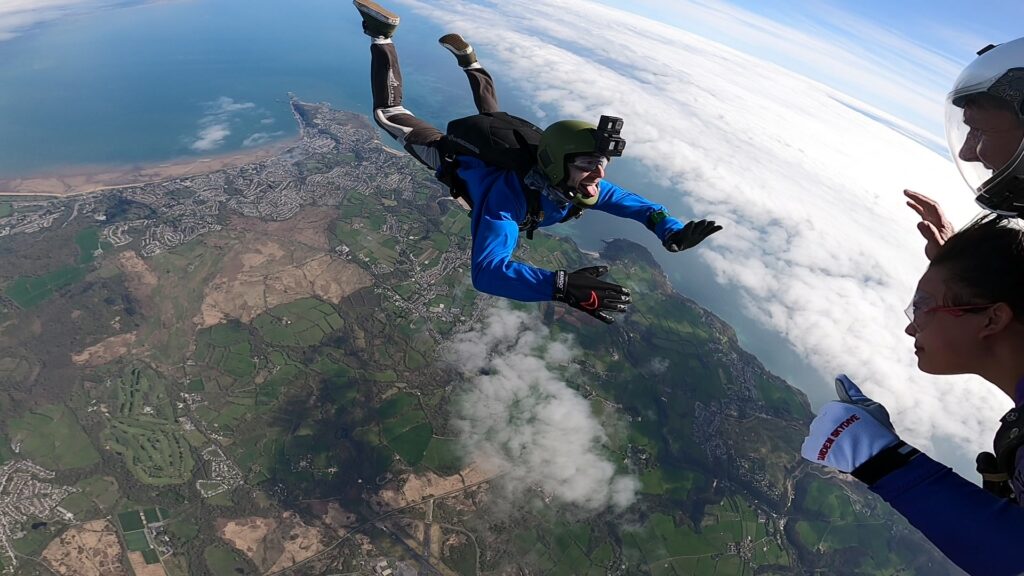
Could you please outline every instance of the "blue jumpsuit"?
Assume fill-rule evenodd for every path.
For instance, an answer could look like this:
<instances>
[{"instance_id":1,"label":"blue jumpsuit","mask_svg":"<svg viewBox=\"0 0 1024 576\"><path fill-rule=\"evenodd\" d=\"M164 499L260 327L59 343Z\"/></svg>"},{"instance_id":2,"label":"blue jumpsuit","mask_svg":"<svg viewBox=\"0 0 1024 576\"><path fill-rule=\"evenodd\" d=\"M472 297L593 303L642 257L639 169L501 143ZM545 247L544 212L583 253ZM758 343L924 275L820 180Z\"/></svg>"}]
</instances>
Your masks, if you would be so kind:
<instances>
[{"instance_id":1,"label":"blue jumpsuit","mask_svg":"<svg viewBox=\"0 0 1024 576\"><path fill-rule=\"evenodd\" d=\"M1024 508L1009 501L995 496L958 475L949 468L922 454L869 487L902 515L952 561L972 576L1018 576L1024 574ZM1018 503L1024 503L1024 454L1018 453L1013 484ZM1024 405L1024 379L1017 387L1017 406Z\"/></svg>"},{"instance_id":2,"label":"blue jumpsuit","mask_svg":"<svg viewBox=\"0 0 1024 576\"><path fill-rule=\"evenodd\" d=\"M472 279L474 287L481 292L525 302L553 300L555 273L511 260L520 235L519 224L527 217L527 199L519 178L514 171L492 167L473 157L458 157L458 175L465 183L473 205L471 232L473 237L472 258ZM602 179L598 202L589 209L602 211L619 217L631 219L647 225L649 217L656 212L665 210L663 206L654 203ZM570 205L557 203L541 193L541 208L545 217L539 226L544 227L559 223L568 212ZM666 217L655 225L654 232L661 241L684 226L680 221L671 217Z\"/></svg>"}]
</instances>

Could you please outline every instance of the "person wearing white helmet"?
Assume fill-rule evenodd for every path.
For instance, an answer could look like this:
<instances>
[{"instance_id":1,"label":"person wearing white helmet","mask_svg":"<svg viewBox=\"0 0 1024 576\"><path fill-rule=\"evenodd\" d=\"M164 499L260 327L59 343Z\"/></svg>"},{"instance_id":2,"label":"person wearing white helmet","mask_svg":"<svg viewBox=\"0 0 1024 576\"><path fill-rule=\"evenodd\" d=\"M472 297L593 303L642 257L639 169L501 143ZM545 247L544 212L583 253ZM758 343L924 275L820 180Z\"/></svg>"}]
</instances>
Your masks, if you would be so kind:
<instances>
[{"instance_id":1,"label":"person wearing white helmet","mask_svg":"<svg viewBox=\"0 0 1024 576\"><path fill-rule=\"evenodd\" d=\"M988 211L1007 216L1024 217L1024 95L1024 37L999 45L990 45L978 52L978 57L962 71L946 99L946 134L952 158L975 195L976 202ZM955 230L938 203L926 195L907 189L908 205L922 218L917 227L926 241L926 254L930 259Z\"/></svg>"}]
</instances>

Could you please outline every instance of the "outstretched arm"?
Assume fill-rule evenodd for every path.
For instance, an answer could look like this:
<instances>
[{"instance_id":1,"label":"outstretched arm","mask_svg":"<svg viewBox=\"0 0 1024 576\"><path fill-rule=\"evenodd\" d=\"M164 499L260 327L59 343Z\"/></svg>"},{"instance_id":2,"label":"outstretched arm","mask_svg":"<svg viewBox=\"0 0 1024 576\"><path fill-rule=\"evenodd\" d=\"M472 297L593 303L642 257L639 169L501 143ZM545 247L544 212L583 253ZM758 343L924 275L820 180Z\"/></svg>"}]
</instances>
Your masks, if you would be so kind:
<instances>
[{"instance_id":1,"label":"outstretched arm","mask_svg":"<svg viewBox=\"0 0 1024 576\"><path fill-rule=\"evenodd\" d=\"M669 215L665 207L610 183L602 179L599 199L594 208L619 217L632 219L643 224L657 236L669 251L676 252L690 248L723 228L712 221L702 220L685 224Z\"/></svg>"},{"instance_id":2,"label":"outstretched arm","mask_svg":"<svg viewBox=\"0 0 1024 576\"><path fill-rule=\"evenodd\" d=\"M1024 551L1019 544L1024 541L1024 509L989 493L958 475L949 468L922 454L905 465L889 474L870 487L906 519L951 560L971 575L1008 576L1024 573Z\"/></svg>"},{"instance_id":3,"label":"outstretched arm","mask_svg":"<svg viewBox=\"0 0 1024 576\"><path fill-rule=\"evenodd\" d=\"M880 404L869 398L844 374L836 377L837 401L826 403L812 423L801 453L806 460L849 473L865 484L901 514L951 560L972 576L1017 576L1024 572L1024 552L1019 543L1024 541L1024 510L974 485L904 442L896 435L887 410Z\"/></svg>"}]
</instances>

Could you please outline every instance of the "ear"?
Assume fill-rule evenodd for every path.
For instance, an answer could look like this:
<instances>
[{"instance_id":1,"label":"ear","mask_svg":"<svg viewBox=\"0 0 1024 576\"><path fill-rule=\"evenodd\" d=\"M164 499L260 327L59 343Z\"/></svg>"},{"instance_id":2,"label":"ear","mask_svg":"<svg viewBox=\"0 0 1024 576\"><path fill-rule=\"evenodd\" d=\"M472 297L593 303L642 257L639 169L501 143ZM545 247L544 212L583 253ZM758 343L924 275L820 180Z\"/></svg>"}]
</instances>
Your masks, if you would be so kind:
<instances>
[{"instance_id":1,"label":"ear","mask_svg":"<svg viewBox=\"0 0 1024 576\"><path fill-rule=\"evenodd\" d=\"M1014 321L1014 314L1011 308L1005 303L1000 302L991 307L986 314L985 323L979 332L979 336L983 337L992 336L1002 332Z\"/></svg>"}]
</instances>

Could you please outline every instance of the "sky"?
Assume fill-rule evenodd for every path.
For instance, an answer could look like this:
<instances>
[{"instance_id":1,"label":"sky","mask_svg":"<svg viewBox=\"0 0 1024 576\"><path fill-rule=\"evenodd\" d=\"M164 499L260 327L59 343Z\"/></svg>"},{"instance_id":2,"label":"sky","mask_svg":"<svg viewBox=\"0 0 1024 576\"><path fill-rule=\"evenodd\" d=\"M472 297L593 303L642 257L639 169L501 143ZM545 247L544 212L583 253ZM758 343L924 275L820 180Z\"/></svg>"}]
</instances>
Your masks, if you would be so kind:
<instances>
[{"instance_id":1,"label":"sky","mask_svg":"<svg viewBox=\"0 0 1024 576\"><path fill-rule=\"evenodd\" d=\"M824 0L743 0L730 3L701 0L605 0L608 5L653 18L773 62L885 110L940 138L943 134L941 104L958 72L986 45L1015 39L1021 35L1020 22L1024 21L1024 3L1006 0L988 0L983 3L953 2L949 0L920 0L840 2Z\"/></svg>"}]
</instances>

